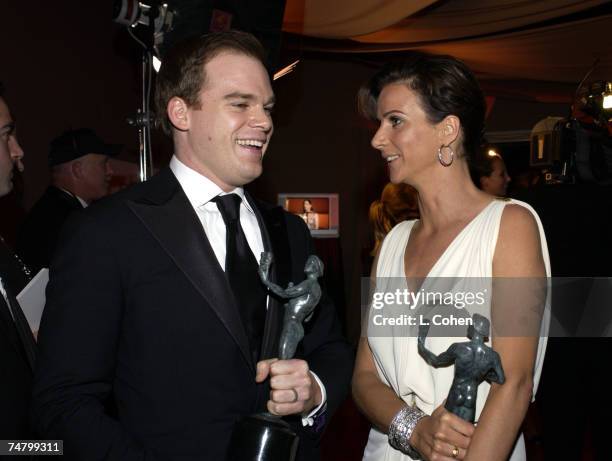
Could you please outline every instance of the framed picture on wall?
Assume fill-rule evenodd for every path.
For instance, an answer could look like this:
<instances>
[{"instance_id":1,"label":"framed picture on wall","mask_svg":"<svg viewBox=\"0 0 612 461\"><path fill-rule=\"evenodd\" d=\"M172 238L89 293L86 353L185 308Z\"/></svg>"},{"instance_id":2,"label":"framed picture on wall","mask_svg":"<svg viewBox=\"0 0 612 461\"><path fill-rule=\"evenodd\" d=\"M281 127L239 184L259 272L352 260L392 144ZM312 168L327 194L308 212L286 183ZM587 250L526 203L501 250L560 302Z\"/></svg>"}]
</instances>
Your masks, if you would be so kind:
<instances>
[{"instance_id":1,"label":"framed picture on wall","mask_svg":"<svg viewBox=\"0 0 612 461\"><path fill-rule=\"evenodd\" d=\"M282 193L278 195L278 204L284 208L285 210L302 218L310 230L312 237L339 237L339 199L338 194L304 193Z\"/></svg>"}]
</instances>

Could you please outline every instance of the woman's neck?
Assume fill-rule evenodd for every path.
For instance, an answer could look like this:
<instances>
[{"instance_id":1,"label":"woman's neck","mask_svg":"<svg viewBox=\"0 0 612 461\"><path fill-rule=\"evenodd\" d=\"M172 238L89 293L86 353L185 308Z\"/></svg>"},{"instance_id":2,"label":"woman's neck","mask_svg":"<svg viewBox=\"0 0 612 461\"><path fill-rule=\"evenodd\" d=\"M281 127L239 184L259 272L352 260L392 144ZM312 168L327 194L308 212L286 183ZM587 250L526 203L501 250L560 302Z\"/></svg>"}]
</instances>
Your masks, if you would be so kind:
<instances>
[{"instance_id":1,"label":"woman's neck","mask_svg":"<svg viewBox=\"0 0 612 461\"><path fill-rule=\"evenodd\" d=\"M417 185L421 228L427 232L434 232L456 222L470 219L492 200L492 197L476 188L473 183L467 170L467 166L463 163L456 166L459 168L437 171L435 176L429 180Z\"/></svg>"}]
</instances>

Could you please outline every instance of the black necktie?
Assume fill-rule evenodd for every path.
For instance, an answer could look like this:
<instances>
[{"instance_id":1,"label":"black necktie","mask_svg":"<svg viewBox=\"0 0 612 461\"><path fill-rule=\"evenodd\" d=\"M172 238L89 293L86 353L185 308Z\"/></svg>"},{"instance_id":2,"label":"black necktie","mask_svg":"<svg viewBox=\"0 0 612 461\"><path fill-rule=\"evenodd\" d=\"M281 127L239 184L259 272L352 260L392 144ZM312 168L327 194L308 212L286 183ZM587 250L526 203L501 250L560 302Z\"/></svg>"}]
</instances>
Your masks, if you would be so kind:
<instances>
[{"instance_id":1,"label":"black necktie","mask_svg":"<svg viewBox=\"0 0 612 461\"><path fill-rule=\"evenodd\" d=\"M240 211L241 197L234 193L221 196L217 196L213 200L217 205L226 226L226 249L225 272L239 308L243 324L245 328L254 362L258 361L262 339L266 312L266 301L267 293L259 278L258 271L258 264L249 246L240 221Z\"/></svg>"},{"instance_id":2,"label":"black necktie","mask_svg":"<svg viewBox=\"0 0 612 461\"><path fill-rule=\"evenodd\" d=\"M26 318L10 289L6 284L2 284L7 296L7 301L0 292L0 313L8 328L16 332L23 349L26 358L32 370L34 369L36 353L36 344Z\"/></svg>"}]
</instances>

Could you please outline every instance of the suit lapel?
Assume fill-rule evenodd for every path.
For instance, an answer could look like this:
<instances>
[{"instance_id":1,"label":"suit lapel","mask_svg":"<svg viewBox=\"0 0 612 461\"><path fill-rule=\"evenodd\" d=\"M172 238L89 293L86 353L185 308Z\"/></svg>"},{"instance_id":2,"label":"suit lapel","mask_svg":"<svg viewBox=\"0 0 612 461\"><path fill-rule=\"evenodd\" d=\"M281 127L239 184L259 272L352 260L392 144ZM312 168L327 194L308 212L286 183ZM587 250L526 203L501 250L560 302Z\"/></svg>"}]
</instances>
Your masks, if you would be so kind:
<instances>
[{"instance_id":1,"label":"suit lapel","mask_svg":"<svg viewBox=\"0 0 612 461\"><path fill-rule=\"evenodd\" d=\"M13 319L10 313L8 305L3 295L0 292L0 333L14 348L16 352L26 360L25 352L23 348Z\"/></svg>"},{"instance_id":2,"label":"suit lapel","mask_svg":"<svg viewBox=\"0 0 612 461\"><path fill-rule=\"evenodd\" d=\"M249 349L247 337L230 287L197 216L175 177L168 167L151 180L150 195L145 199L127 203L130 208L147 228L214 311L239 347L249 367L254 373L255 367Z\"/></svg>"},{"instance_id":3,"label":"suit lapel","mask_svg":"<svg viewBox=\"0 0 612 461\"><path fill-rule=\"evenodd\" d=\"M8 341L12 343L18 353L23 356L32 370L34 369L36 346L32 333L23 313L11 289L11 280L16 280L17 275L23 278L23 274L20 268L16 268L16 261L11 252L0 237L0 276L7 300L0 292L0 332ZM11 310L15 318L11 316ZM8 276L12 273L13 277Z\"/></svg>"}]
</instances>

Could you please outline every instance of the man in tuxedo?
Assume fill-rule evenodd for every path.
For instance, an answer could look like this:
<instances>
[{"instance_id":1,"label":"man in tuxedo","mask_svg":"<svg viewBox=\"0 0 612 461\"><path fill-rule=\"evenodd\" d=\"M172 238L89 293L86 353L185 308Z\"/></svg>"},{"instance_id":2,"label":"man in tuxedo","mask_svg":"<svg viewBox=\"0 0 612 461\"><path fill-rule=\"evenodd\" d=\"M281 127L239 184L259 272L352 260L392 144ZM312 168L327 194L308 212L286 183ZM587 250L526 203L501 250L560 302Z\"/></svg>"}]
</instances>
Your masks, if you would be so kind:
<instances>
[{"instance_id":1,"label":"man in tuxedo","mask_svg":"<svg viewBox=\"0 0 612 461\"><path fill-rule=\"evenodd\" d=\"M32 378L35 356L35 342L25 317L15 297L27 282L27 275L22 264L0 237L0 439L33 439L30 429L28 416L31 396ZM15 167L23 171L22 159L24 155L16 136L15 125L8 107L4 99L2 86L0 83L0 196L6 195L13 189L13 172Z\"/></svg>"},{"instance_id":2,"label":"man in tuxedo","mask_svg":"<svg viewBox=\"0 0 612 461\"><path fill-rule=\"evenodd\" d=\"M48 160L51 178L51 184L30 211L20 229L17 245L18 253L35 273L43 267L49 267L62 227L71 214L86 207L94 201L108 195L113 171L109 163L109 158L119 153L121 146L106 143L91 129L82 128L66 131L51 142Z\"/></svg>"},{"instance_id":3,"label":"man in tuxedo","mask_svg":"<svg viewBox=\"0 0 612 461\"><path fill-rule=\"evenodd\" d=\"M352 366L352 351L343 338L333 306L325 294L308 324L294 360L276 360L283 313L283 301L267 294L257 275L259 256L264 249L275 254L269 280L281 286L303 281L305 263L313 251L310 235L301 219L252 198L242 187L262 174L262 161L273 131L271 115L274 99L261 45L252 35L231 30L187 40L166 55L157 79L156 100L163 126L172 136L175 154L168 167L148 181L100 201L69 222L53 263L39 338L41 350L35 382L33 420L45 437L63 439L66 459L93 460L224 460L235 422L246 415L265 410L287 417L300 437L298 460L319 460L318 446L323 426L348 391ZM115 406L116 418L104 410Z\"/></svg>"}]
</instances>

